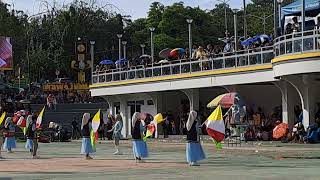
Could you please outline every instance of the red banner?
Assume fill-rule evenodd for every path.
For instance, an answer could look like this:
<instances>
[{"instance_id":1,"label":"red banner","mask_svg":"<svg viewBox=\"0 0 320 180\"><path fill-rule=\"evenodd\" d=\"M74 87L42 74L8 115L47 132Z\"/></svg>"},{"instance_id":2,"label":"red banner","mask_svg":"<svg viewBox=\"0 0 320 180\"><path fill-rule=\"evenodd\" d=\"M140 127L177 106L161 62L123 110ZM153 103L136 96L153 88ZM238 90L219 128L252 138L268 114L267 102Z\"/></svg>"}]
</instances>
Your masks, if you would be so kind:
<instances>
[{"instance_id":1,"label":"red banner","mask_svg":"<svg viewBox=\"0 0 320 180\"><path fill-rule=\"evenodd\" d=\"M13 63L12 46L10 41L10 37L6 37L0 36L0 70L12 70L13 68Z\"/></svg>"}]
</instances>

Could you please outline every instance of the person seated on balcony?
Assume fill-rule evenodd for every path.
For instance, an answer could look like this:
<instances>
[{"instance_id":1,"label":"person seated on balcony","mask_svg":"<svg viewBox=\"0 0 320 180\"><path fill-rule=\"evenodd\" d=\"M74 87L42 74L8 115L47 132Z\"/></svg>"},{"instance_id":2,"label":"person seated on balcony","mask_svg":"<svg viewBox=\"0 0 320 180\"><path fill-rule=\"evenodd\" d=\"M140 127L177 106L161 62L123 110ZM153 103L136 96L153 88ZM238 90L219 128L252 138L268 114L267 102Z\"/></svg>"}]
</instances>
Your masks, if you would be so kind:
<instances>
[{"instance_id":1,"label":"person seated on balcony","mask_svg":"<svg viewBox=\"0 0 320 180\"><path fill-rule=\"evenodd\" d=\"M198 49L196 45L193 45L192 50L192 57L190 58L195 59L196 59Z\"/></svg>"},{"instance_id":2,"label":"person seated on balcony","mask_svg":"<svg viewBox=\"0 0 320 180\"><path fill-rule=\"evenodd\" d=\"M210 44L208 44L206 48L207 56L209 58L213 56L214 52L213 46Z\"/></svg>"},{"instance_id":3,"label":"person seated on balcony","mask_svg":"<svg viewBox=\"0 0 320 180\"><path fill-rule=\"evenodd\" d=\"M293 32L300 32L301 30L300 25L298 21L298 18L297 17L293 17L292 19L293 23L293 28L292 26Z\"/></svg>"},{"instance_id":4,"label":"person seated on balcony","mask_svg":"<svg viewBox=\"0 0 320 180\"><path fill-rule=\"evenodd\" d=\"M206 53L204 50L205 49L201 46L200 45L196 53L196 59L201 60L207 59L206 58L207 54Z\"/></svg>"},{"instance_id":5,"label":"person seated on balcony","mask_svg":"<svg viewBox=\"0 0 320 180\"><path fill-rule=\"evenodd\" d=\"M181 59L189 59L190 53L189 48L185 48L185 52L182 56Z\"/></svg>"},{"instance_id":6,"label":"person seated on balcony","mask_svg":"<svg viewBox=\"0 0 320 180\"><path fill-rule=\"evenodd\" d=\"M292 34L293 32L293 27L292 23L288 23L286 26L285 30L285 34Z\"/></svg>"}]
</instances>

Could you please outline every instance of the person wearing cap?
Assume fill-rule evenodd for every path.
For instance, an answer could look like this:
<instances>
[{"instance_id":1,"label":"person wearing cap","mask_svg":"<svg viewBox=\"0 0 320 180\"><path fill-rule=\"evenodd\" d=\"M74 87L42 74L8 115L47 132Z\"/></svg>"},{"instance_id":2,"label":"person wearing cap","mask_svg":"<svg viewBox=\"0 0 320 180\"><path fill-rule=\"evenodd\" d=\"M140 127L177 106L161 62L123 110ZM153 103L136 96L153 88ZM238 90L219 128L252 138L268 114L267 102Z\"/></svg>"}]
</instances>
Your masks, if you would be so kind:
<instances>
[{"instance_id":1,"label":"person wearing cap","mask_svg":"<svg viewBox=\"0 0 320 180\"><path fill-rule=\"evenodd\" d=\"M15 125L14 125L12 117L7 117L4 128L5 130L4 134L5 138L4 145L3 144L3 149L6 149L8 153L12 153L12 149L15 148L16 148L15 130Z\"/></svg>"},{"instance_id":2,"label":"person wearing cap","mask_svg":"<svg viewBox=\"0 0 320 180\"><path fill-rule=\"evenodd\" d=\"M112 132L113 130L113 134L115 149L117 150L112 154L116 155L120 155L122 154L119 149L119 142L121 137L121 133L123 126L122 116L119 114L117 114L115 118L116 122L115 124L112 128L112 129L107 132Z\"/></svg>"},{"instance_id":3,"label":"person wearing cap","mask_svg":"<svg viewBox=\"0 0 320 180\"><path fill-rule=\"evenodd\" d=\"M136 162L143 162L142 159L148 157L148 150L147 145L145 141L143 141L144 133L145 129L141 121L141 116L139 112L135 112L133 115L132 120L132 126L133 152Z\"/></svg>"},{"instance_id":4,"label":"person wearing cap","mask_svg":"<svg viewBox=\"0 0 320 180\"><path fill-rule=\"evenodd\" d=\"M197 164L197 162L206 158L205 154L201 145L200 142L198 131L197 122L197 112L195 111L191 111L189 114L188 120L186 124L187 131L187 135L186 154L186 159L190 166L199 166L199 164Z\"/></svg>"}]
</instances>

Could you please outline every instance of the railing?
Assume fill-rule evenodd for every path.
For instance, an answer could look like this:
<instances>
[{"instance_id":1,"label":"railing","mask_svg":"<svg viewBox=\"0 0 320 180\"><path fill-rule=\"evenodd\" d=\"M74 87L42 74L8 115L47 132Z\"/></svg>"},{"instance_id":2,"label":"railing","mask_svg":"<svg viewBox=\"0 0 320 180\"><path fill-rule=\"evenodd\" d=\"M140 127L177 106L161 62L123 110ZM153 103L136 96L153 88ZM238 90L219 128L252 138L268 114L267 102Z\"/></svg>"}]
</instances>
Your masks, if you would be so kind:
<instances>
[{"instance_id":1,"label":"railing","mask_svg":"<svg viewBox=\"0 0 320 180\"><path fill-rule=\"evenodd\" d=\"M93 72L93 84L98 83L104 83L122 81L138 79L149 78L172 75L183 74L187 74L199 72L211 71L223 69L230 69L240 67L245 67L258 65L265 64L270 64L272 59L274 58L273 49L272 45L269 47L264 47L250 50L240 51L235 53L231 53L218 55L218 57L214 57L202 60L187 59L183 59L174 61L169 61L168 63L156 64L152 66L139 66L128 69L116 69L107 71L99 72Z\"/></svg>"},{"instance_id":2,"label":"railing","mask_svg":"<svg viewBox=\"0 0 320 180\"><path fill-rule=\"evenodd\" d=\"M311 31L297 32L296 32L279 37L274 40L274 49L275 57L281 56L284 55L297 54L307 52L312 52L319 51L320 47L320 30L309 30Z\"/></svg>"}]
</instances>

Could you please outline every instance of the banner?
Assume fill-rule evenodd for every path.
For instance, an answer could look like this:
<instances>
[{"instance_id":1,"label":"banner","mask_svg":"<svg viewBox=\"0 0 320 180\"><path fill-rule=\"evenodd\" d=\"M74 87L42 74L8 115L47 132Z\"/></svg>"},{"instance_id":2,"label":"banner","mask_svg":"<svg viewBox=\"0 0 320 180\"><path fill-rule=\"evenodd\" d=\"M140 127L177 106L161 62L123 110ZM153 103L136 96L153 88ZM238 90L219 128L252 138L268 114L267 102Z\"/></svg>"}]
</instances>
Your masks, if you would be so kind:
<instances>
[{"instance_id":1,"label":"banner","mask_svg":"<svg viewBox=\"0 0 320 180\"><path fill-rule=\"evenodd\" d=\"M42 91L59 91L64 90L68 91L81 90L89 90L89 84L85 83L51 83L43 85L42 89L44 90Z\"/></svg>"},{"instance_id":2,"label":"banner","mask_svg":"<svg viewBox=\"0 0 320 180\"><path fill-rule=\"evenodd\" d=\"M10 37L6 37L0 36L0 70L12 70L13 68L13 63L12 46L10 41Z\"/></svg>"}]
</instances>

